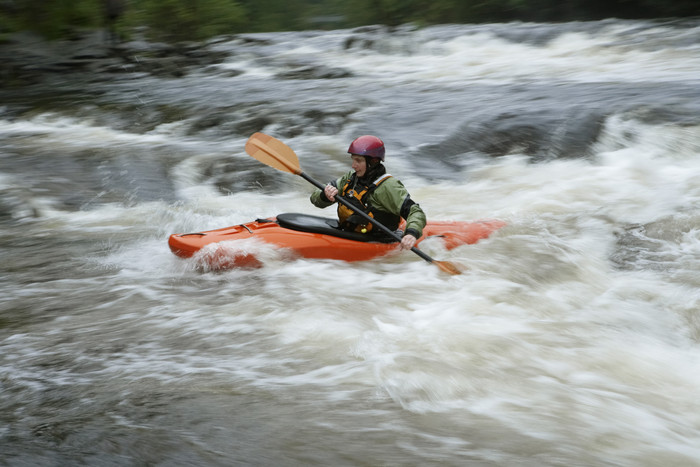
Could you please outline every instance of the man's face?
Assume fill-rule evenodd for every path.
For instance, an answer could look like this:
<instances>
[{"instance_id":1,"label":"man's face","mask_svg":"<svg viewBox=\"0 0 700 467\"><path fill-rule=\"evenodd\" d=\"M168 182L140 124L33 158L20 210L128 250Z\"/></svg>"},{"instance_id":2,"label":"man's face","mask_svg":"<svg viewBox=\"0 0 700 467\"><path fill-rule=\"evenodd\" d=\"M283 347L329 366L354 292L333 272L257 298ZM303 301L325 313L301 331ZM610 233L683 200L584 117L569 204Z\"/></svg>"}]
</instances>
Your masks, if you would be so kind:
<instances>
[{"instance_id":1,"label":"man's face","mask_svg":"<svg viewBox=\"0 0 700 467\"><path fill-rule=\"evenodd\" d=\"M365 174L367 169L365 157L357 155L352 155L352 168L356 173L358 177L363 177Z\"/></svg>"}]
</instances>

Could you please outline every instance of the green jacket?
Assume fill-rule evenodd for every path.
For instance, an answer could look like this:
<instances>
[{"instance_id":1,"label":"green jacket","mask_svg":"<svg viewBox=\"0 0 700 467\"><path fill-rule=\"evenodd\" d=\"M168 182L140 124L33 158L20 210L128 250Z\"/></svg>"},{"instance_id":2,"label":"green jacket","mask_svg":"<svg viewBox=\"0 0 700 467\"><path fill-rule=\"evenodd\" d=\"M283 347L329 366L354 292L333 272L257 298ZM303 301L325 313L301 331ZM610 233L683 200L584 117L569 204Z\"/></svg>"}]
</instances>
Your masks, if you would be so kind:
<instances>
[{"instance_id":1,"label":"green jacket","mask_svg":"<svg viewBox=\"0 0 700 467\"><path fill-rule=\"evenodd\" d=\"M426 215L419 205L411 200L410 195L400 180L390 177L376 187L374 192L370 194L368 200L374 210L380 210L405 219L406 223L405 233L410 234L417 238L421 238L423 229L426 224ZM311 202L316 206L321 208L325 208L334 204L328 200L322 190L316 190L310 197ZM350 171L330 184L341 190L352 176L354 172Z\"/></svg>"}]
</instances>

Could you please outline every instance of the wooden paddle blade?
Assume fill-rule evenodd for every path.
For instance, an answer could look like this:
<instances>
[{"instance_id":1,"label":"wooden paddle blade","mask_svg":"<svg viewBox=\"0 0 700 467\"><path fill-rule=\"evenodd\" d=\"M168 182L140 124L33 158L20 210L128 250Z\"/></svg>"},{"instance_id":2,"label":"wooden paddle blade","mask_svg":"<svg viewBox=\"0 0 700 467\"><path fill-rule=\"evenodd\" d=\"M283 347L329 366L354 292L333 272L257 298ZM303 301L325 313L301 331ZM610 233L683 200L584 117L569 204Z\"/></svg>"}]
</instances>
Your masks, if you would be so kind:
<instances>
[{"instance_id":1,"label":"wooden paddle blade","mask_svg":"<svg viewBox=\"0 0 700 467\"><path fill-rule=\"evenodd\" d=\"M288 172L297 175L301 173L299 161L297 156L293 150L285 144L274 137L259 132L252 135L248 140L245 146L245 150L250 156L267 165L282 171Z\"/></svg>"},{"instance_id":2,"label":"wooden paddle blade","mask_svg":"<svg viewBox=\"0 0 700 467\"><path fill-rule=\"evenodd\" d=\"M432 263L439 267L442 271L452 275L459 275L463 272L453 263L446 261L441 261L433 260Z\"/></svg>"}]
</instances>

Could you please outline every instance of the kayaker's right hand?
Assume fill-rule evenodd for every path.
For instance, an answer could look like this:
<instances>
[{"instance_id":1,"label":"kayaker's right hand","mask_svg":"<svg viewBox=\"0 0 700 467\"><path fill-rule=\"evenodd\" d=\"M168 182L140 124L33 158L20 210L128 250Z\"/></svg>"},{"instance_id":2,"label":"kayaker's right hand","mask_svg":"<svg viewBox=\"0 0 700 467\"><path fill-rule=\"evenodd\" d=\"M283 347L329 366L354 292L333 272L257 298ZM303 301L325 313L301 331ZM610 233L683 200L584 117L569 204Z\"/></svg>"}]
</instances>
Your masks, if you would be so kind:
<instances>
[{"instance_id":1,"label":"kayaker's right hand","mask_svg":"<svg viewBox=\"0 0 700 467\"><path fill-rule=\"evenodd\" d=\"M325 195L328 200L332 202L335 202L335 197L338 193L338 189L330 184L325 187L324 192Z\"/></svg>"}]
</instances>

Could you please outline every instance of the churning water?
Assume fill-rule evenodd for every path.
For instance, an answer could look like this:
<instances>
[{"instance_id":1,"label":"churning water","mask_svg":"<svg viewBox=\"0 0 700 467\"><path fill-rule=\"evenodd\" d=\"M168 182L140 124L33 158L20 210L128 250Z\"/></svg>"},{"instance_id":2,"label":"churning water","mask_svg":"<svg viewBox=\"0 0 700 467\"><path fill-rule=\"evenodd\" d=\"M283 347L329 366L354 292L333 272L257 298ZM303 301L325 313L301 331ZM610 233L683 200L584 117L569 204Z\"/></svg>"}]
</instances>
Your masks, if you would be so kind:
<instances>
[{"instance_id":1,"label":"churning water","mask_svg":"<svg viewBox=\"0 0 700 467\"><path fill-rule=\"evenodd\" d=\"M0 125L0 463L10 465L276 465L700 466L700 97L700 23L607 21L553 25L521 24L265 34L220 39L207 48L229 54L225 63L194 70L179 78L159 77L134 69L111 77L86 75L30 86L14 95L5 90ZM386 140L388 171L402 179L430 218L450 220L502 219L509 225L481 243L447 251L437 242L423 244L428 254L468 267L462 276L448 276L408 252L363 263L294 259L284 252L253 245L265 266L254 270L209 271L171 254L166 243L169 233L212 229L292 211L333 216L310 205L308 197L313 187L300 178L265 167L244 154L244 142L253 131L266 131L295 148L304 170L321 181L333 179L349 166L345 148L354 137L371 132Z\"/></svg>"}]
</instances>

